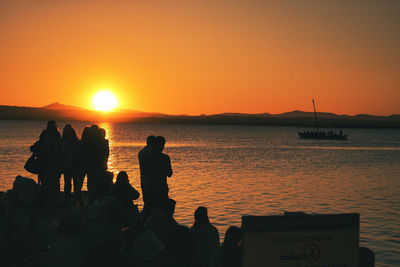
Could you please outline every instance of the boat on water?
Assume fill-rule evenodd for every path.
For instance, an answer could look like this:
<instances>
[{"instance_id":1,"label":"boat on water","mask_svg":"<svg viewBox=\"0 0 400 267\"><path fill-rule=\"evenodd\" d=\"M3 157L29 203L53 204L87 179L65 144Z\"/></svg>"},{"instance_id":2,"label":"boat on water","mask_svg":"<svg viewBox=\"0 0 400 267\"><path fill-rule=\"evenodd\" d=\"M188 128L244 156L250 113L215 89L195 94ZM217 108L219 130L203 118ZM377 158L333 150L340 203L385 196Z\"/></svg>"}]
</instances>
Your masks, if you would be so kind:
<instances>
[{"instance_id":1,"label":"boat on water","mask_svg":"<svg viewBox=\"0 0 400 267\"><path fill-rule=\"evenodd\" d=\"M344 135L341 131L338 133L336 133L332 131L327 132L321 131L305 131L303 132L298 132L299 137L302 139L322 139L341 140L347 140L348 135Z\"/></svg>"},{"instance_id":2,"label":"boat on water","mask_svg":"<svg viewBox=\"0 0 400 267\"><path fill-rule=\"evenodd\" d=\"M326 132L324 131L320 131L319 128L316 110L315 107L314 99L311 101L313 102L314 114L315 122L317 131L308 131L298 132L299 137L302 139L316 139L337 140L347 140L348 136L347 134L343 134L342 130L341 129L338 133L331 131Z\"/></svg>"}]
</instances>

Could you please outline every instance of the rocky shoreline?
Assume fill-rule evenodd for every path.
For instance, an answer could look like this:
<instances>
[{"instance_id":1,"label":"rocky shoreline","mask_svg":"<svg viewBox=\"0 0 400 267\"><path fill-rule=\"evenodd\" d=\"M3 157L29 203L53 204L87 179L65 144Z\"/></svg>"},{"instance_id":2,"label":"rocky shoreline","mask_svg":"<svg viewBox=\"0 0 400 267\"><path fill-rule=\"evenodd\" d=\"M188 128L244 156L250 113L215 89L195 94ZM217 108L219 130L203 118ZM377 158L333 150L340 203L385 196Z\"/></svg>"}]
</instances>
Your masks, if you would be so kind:
<instances>
[{"instance_id":1,"label":"rocky shoreline","mask_svg":"<svg viewBox=\"0 0 400 267\"><path fill-rule=\"evenodd\" d=\"M0 192L0 252L1 266L42 267L48 267L57 266L61 267L114 266L165 266L156 264L138 264L134 254L146 252L150 253L148 257L153 263L160 259L165 247L177 242L182 246L186 246L187 235L182 241L175 241L174 231L180 227L172 217L161 214L153 214L145 223L131 224L124 223L118 215L118 208L112 200L103 202L107 205L101 205L96 202L89 206L87 191L82 192L83 205L55 206L46 210L41 210L37 205L37 184L31 179L23 177L23 186L17 184L22 180L17 177L12 190L5 192ZM374 253L366 248L359 248L360 266L368 266L375 261ZM140 239L139 243L141 247L133 249L132 244L136 239ZM61 204L63 199L63 193L59 194ZM147 247L150 243L153 248Z\"/></svg>"},{"instance_id":2,"label":"rocky shoreline","mask_svg":"<svg viewBox=\"0 0 400 267\"><path fill-rule=\"evenodd\" d=\"M5 266L61 266L92 266L85 263L92 252L97 248L106 244L111 240L120 239L121 235L121 229L118 223L106 220L100 221L91 220L88 216L88 208L84 206L79 208L73 206L66 208L54 208L53 210L44 212L37 211L34 207L19 202L15 199L11 190L0 193L0 244L2 253L1 258ZM86 197L86 191L83 196Z\"/></svg>"}]
</instances>

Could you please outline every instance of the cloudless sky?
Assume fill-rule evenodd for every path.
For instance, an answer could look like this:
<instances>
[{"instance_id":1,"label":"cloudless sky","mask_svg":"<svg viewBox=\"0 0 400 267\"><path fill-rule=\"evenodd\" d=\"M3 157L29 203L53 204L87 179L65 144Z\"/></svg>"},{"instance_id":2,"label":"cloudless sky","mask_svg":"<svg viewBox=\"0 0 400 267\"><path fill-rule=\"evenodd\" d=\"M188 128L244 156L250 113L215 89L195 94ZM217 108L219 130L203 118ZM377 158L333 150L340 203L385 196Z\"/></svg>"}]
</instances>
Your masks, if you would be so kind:
<instances>
[{"instance_id":1,"label":"cloudless sky","mask_svg":"<svg viewBox=\"0 0 400 267\"><path fill-rule=\"evenodd\" d=\"M120 108L175 114L209 114L225 112L261 113L279 113L297 110L312 111L312 98L316 99L318 111L346 114L366 113L380 115L400 113L400 1L394 0L370 1L366 0L354 1L278 1L224 1L220 0L190 1L88 1L0 0L0 105L32 106L39 107L55 102L92 109L91 98L99 89L108 88L118 96Z\"/></svg>"}]
</instances>

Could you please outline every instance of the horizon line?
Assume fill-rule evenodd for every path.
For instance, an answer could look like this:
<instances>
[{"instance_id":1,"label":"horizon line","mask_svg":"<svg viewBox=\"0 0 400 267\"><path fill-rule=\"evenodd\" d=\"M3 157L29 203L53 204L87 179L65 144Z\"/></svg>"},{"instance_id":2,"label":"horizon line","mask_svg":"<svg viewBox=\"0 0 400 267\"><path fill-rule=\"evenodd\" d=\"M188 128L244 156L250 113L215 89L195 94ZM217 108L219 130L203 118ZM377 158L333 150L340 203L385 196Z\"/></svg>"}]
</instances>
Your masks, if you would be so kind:
<instances>
[{"instance_id":1,"label":"horizon line","mask_svg":"<svg viewBox=\"0 0 400 267\"><path fill-rule=\"evenodd\" d=\"M76 106L65 104L58 102L53 102L49 104L44 106L28 106L10 105L0 104L0 106L16 107L25 108L30 108L47 109L46 107L57 104L63 106L71 108L79 109L87 111L102 113L108 113L113 114L120 112L132 112L154 114L170 116L194 116L192 117L201 116L229 115L227 114L237 115L280 115L288 113L300 112L307 113L312 113L315 111L305 111L296 109L294 110L287 111L280 113L272 113L266 112L252 113L233 111L229 111L217 113L210 113L188 114L181 113L179 114L170 114L157 111L146 111L123 108L118 107L111 111L105 112L97 110L84 107ZM371 114L367 113L341 114L336 113L328 111L317 111L317 113L322 114L331 114L339 116L372 116L381 117L400 116L400 113L394 113L383 115ZM48 109L51 110L67 110L60 108L58 109Z\"/></svg>"}]
</instances>

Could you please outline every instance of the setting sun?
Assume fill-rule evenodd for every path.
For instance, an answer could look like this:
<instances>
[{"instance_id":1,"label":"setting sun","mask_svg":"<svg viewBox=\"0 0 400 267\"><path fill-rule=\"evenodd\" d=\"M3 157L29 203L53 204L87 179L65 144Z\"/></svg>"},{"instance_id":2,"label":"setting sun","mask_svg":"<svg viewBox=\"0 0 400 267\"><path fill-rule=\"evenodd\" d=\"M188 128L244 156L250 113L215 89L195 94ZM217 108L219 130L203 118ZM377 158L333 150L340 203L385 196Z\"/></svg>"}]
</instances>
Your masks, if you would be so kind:
<instances>
[{"instance_id":1,"label":"setting sun","mask_svg":"<svg viewBox=\"0 0 400 267\"><path fill-rule=\"evenodd\" d=\"M92 101L93 104L95 109L99 111L110 111L114 109L117 105L117 100L115 95L110 91L106 90L103 90L96 93L93 98Z\"/></svg>"}]
</instances>

